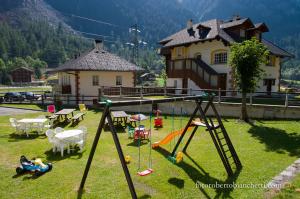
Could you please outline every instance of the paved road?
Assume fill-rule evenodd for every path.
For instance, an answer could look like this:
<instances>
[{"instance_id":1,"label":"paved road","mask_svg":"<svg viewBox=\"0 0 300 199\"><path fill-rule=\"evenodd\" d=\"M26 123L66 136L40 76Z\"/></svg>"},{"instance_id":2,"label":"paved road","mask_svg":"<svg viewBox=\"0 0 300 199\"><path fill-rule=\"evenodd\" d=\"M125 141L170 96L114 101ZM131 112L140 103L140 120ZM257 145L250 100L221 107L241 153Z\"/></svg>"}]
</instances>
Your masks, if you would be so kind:
<instances>
[{"instance_id":1,"label":"paved road","mask_svg":"<svg viewBox=\"0 0 300 199\"><path fill-rule=\"evenodd\" d=\"M9 108L4 107L0 107L0 116L13 115L24 114L31 113L35 113L40 111L27 110L23 109Z\"/></svg>"}]
</instances>

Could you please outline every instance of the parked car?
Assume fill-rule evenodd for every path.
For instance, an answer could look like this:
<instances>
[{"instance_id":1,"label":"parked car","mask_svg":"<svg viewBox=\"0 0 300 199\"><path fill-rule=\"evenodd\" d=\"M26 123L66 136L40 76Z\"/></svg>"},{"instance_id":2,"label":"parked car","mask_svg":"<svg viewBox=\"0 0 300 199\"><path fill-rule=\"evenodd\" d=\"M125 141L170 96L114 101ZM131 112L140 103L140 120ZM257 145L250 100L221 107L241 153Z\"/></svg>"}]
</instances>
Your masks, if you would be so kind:
<instances>
[{"instance_id":1,"label":"parked car","mask_svg":"<svg viewBox=\"0 0 300 199\"><path fill-rule=\"evenodd\" d=\"M23 101L25 99L20 93L16 92L9 92L4 95L4 100L7 101Z\"/></svg>"},{"instance_id":2,"label":"parked car","mask_svg":"<svg viewBox=\"0 0 300 199\"><path fill-rule=\"evenodd\" d=\"M21 95L27 100L38 100L41 96L42 95L37 95L32 92L20 92Z\"/></svg>"},{"instance_id":3,"label":"parked car","mask_svg":"<svg viewBox=\"0 0 300 199\"><path fill-rule=\"evenodd\" d=\"M0 97L0 103L3 103L4 101L3 97Z\"/></svg>"}]
</instances>

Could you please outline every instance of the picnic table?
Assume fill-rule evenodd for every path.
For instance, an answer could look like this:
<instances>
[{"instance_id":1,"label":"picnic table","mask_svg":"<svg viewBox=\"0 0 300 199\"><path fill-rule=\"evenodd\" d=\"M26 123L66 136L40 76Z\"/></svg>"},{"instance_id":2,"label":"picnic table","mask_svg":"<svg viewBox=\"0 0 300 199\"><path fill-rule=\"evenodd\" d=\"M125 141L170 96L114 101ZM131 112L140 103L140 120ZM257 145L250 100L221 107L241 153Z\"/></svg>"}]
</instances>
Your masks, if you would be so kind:
<instances>
[{"instance_id":1,"label":"picnic table","mask_svg":"<svg viewBox=\"0 0 300 199\"><path fill-rule=\"evenodd\" d=\"M113 118L113 123L117 125L120 124L122 125L123 122L125 127L127 123L127 120L129 116L125 111L112 111L111 114Z\"/></svg>"},{"instance_id":2,"label":"picnic table","mask_svg":"<svg viewBox=\"0 0 300 199\"><path fill-rule=\"evenodd\" d=\"M58 117L63 118L64 116L66 122L67 119L68 121L68 115L71 114L73 118L75 109L63 109L53 114L60 116Z\"/></svg>"}]
</instances>

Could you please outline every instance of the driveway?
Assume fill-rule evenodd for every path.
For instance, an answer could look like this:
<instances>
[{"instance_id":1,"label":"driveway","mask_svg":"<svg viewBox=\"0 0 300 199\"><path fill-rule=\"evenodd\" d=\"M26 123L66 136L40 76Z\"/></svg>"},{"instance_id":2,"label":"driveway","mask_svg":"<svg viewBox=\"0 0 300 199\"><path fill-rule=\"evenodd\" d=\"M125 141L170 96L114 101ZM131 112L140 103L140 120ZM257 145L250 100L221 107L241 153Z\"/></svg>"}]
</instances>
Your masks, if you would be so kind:
<instances>
[{"instance_id":1,"label":"driveway","mask_svg":"<svg viewBox=\"0 0 300 199\"><path fill-rule=\"evenodd\" d=\"M41 111L28 110L22 109L12 108L0 107L0 116L15 115L21 114L36 113Z\"/></svg>"}]
</instances>

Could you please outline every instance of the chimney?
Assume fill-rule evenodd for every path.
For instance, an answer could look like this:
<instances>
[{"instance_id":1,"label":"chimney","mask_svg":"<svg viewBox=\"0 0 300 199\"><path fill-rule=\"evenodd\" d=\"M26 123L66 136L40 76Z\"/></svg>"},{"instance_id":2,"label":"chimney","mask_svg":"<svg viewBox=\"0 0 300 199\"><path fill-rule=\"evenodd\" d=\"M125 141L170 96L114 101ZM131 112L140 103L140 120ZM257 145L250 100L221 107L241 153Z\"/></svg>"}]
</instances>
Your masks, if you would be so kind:
<instances>
[{"instance_id":1,"label":"chimney","mask_svg":"<svg viewBox=\"0 0 300 199\"><path fill-rule=\"evenodd\" d=\"M193 29L193 21L191 18L189 21L188 19L187 26L187 31L190 37L191 36L195 37L195 31Z\"/></svg>"},{"instance_id":2,"label":"chimney","mask_svg":"<svg viewBox=\"0 0 300 199\"><path fill-rule=\"evenodd\" d=\"M240 14L235 14L237 15L233 15L232 20L235 21L240 20L242 18L238 15Z\"/></svg>"},{"instance_id":3,"label":"chimney","mask_svg":"<svg viewBox=\"0 0 300 199\"><path fill-rule=\"evenodd\" d=\"M103 41L101 40L96 39L95 42L95 46L96 52L98 52L102 50L103 50Z\"/></svg>"},{"instance_id":4,"label":"chimney","mask_svg":"<svg viewBox=\"0 0 300 199\"><path fill-rule=\"evenodd\" d=\"M191 18L189 21L188 19L187 26L187 30L193 29L193 21Z\"/></svg>"}]
</instances>

